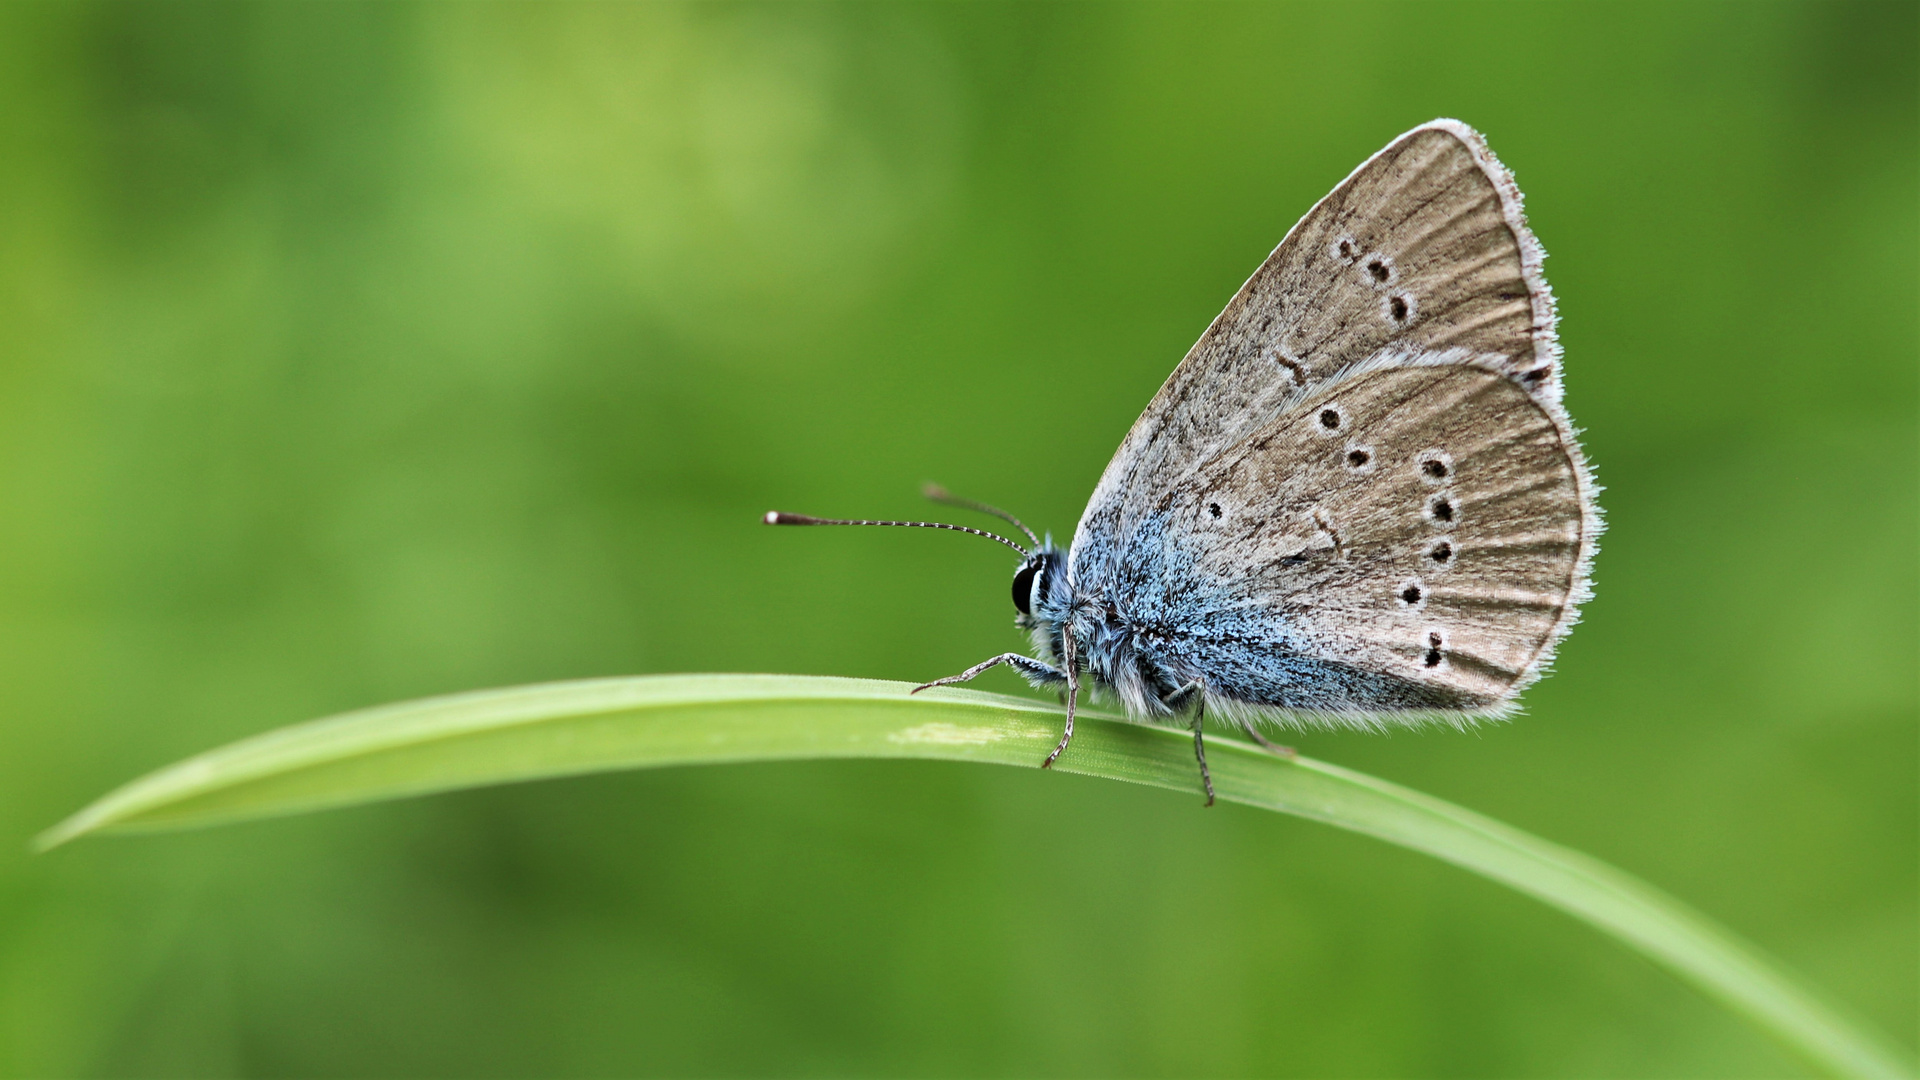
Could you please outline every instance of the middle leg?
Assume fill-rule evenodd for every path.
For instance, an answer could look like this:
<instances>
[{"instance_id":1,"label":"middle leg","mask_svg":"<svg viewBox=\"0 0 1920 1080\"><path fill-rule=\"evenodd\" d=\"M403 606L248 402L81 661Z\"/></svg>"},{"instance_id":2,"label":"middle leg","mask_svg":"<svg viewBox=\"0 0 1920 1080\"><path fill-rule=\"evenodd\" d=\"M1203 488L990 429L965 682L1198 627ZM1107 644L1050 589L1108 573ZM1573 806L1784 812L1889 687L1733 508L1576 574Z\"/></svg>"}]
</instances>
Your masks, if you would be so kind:
<instances>
[{"instance_id":1,"label":"middle leg","mask_svg":"<svg viewBox=\"0 0 1920 1080\"><path fill-rule=\"evenodd\" d=\"M1177 712L1190 702L1194 703L1190 726L1194 736L1195 752L1206 796L1206 806L1211 807L1215 802L1215 791L1212 784L1204 747L1204 697L1201 692L1203 685L1200 680L1195 679L1162 699L1162 703Z\"/></svg>"}]
</instances>

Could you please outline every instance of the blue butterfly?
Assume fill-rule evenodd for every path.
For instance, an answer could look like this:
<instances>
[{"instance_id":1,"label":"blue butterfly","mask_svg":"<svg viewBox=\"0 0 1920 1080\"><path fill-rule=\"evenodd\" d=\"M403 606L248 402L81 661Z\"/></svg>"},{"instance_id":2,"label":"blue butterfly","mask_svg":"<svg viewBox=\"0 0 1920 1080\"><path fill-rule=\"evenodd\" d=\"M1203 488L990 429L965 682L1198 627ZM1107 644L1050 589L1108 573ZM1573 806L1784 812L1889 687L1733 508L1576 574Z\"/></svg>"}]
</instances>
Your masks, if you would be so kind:
<instances>
[{"instance_id":1,"label":"blue butterfly","mask_svg":"<svg viewBox=\"0 0 1920 1080\"><path fill-rule=\"evenodd\" d=\"M1518 693L1543 673L1590 591L1590 564L1601 525L1593 481L1564 410L1554 300L1541 272L1544 253L1525 223L1519 190L1477 132L1454 120L1437 120L1404 134L1362 165L1299 222L1215 320L1137 420L1104 473L1067 549L1042 540L1010 513L932 490L933 499L1002 517L1026 535L1032 548L987 531L934 522L847 520L769 512L767 524L908 526L952 529L991 538L1020 553L1011 597L1036 656L1006 653L918 689L967 681L1003 663L1037 686L1065 690L1066 728L1043 768L1068 749L1082 686L1117 699L1130 717L1148 722L1182 718L1191 731L1208 805L1215 799L1202 734L1207 714L1238 727L1277 752L1256 725L1384 727L1437 721L1458 726L1511 712Z\"/></svg>"}]
</instances>

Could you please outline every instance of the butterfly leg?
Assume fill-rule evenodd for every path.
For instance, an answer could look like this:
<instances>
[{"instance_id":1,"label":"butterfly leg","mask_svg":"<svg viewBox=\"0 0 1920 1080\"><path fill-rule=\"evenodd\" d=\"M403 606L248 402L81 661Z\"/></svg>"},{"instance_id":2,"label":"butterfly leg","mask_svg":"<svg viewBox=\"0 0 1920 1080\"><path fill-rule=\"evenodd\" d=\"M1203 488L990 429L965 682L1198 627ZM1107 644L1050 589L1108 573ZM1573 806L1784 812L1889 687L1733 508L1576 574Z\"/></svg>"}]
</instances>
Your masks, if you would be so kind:
<instances>
[{"instance_id":1,"label":"butterfly leg","mask_svg":"<svg viewBox=\"0 0 1920 1080\"><path fill-rule=\"evenodd\" d=\"M1059 742L1042 764L1042 768L1050 768L1072 740L1079 685L1074 660L1074 648L1071 633L1063 638L1065 653L1065 671L1057 669L1041 661L1013 653L1002 654L974 666L956 675L940 679L916 687L909 693L916 693L929 688L966 682L998 665L1005 664L1014 668L1037 685L1064 681L1067 685L1067 711L1064 732Z\"/></svg>"},{"instance_id":2,"label":"butterfly leg","mask_svg":"<svg viewBox=\"0 0 1920 1080\"><path fill-rule=\"evenodd\" d=\"M1212 806L1215 801L1215 793L1206 759L1203 730L1204 724L1204 706L1194 712L1191 723L1194 736L1195 753L1206 794L1206 806Z\"/></svg>"},{"instance_id":3,"label":"butterfly leg","mask_svg":"<svg viewBox=\"0 0 1920 1080\"><path fill-rule=\"evenodd\" d=\"M1003 664L1013 667L1031 681L1058 682L1066 678L1060 671L1040 661L1014 653L1005 653L976 665L956 675L932 681L916 687L909 693L916 693L929 688L967 682L995 666Z\"/></svg>"},{"instance_id":4,"label":"butterfly leg","mask_svg":"<svg viewBox=\"0 0 1920 1080\"><path fill-rule=\"evenodd\" d=\"M994 667L1003 664L1013 667L1037 685L1062 681L1067 683L1067 710L1064 732L1059 742L1042 764L1042 768L1050 768L1072 740L1079 685L1074 666L1071 634L1065 636L1066 668L1064 672L1035 659L1012 653L1002 654L972 667L956 675L932 681L914 688L910 693L916 693L929 688L966 682Z\"/></svg>"},{"instance_id":5,"label":"butterfly leg","mask_svg":"<svg viewBox=\"0 0 1920 1080\"><path fill-rule=\"evenodd\" d=\"M1162 703L1177 712L1190 701L1198 701L1189 724L1194 734L1195 752L1207 798L1205 805L1211 807L1215 801L1215 793L1206 759L1204 743L1204 698L1200 695L1203 685L1200 680L1195 679L1162 699Z\"/></svg>"},{"instance_id":6,"label":"butterfly leg","mask_svg":"<svg viewBox=\"0 0 1920 1080\"><path fill-rule=\"evenodd\" d=\"M1043 769L1051 767L1069 745L1074 733L1074 724L1079 686L1075 656L1074 635L1070 628L1062 636L1065 673L1068 685L1066 703L1066 714L1063 734L1057 745L1041 765Z\"/></svg>"},{"instance_id":7,"label":"butterfly leg","mask_svg":"<svg viewBox=\"0 0 1920 1080\"><path fill-rule=\"evenodd\" d=\"M1250 737L1259 745L1270 752L1289 760L1296 760L1299 754L1294 748L1277 744L1270 741L1255 728L1249 725L1247 731Z\"/></svg>"}]
</instances>

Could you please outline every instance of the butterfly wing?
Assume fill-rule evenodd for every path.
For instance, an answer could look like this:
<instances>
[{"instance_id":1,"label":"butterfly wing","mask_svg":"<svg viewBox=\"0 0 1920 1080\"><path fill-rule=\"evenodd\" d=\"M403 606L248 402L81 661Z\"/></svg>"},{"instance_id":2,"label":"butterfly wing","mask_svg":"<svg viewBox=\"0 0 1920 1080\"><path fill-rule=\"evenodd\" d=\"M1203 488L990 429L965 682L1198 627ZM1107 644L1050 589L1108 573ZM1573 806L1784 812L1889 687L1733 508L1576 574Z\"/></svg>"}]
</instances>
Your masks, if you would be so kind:
<instances>
[{"instance_id":1,"label":"butterfly wing","mask_svg":"<svg viewBox=\"0 0 1920 1080\"><path fill-rule=\"evenodd\" d=\"M1242 706L1365 724L1398 714L1498 715L1544 667L1587 592L1587 567L1597 526L1585 467L1564 417L1494 366L1447 352L1390 357L1331 380L1159 495L1123 545L1105 596L1136 633L1138 653L1175 683L1202 677L1215 710L1231 715Z\"/></svg>"},{"instance_id":2,"label":"butterfly wing","mask_svg":"<svg viewBox=\"0 0 1920 1080\"><path fill-rule=\"evenodd\" d=\"M1518 189L1477 133L1455 121L1439 120L1408 132L1361 166L1295 226L1175 370L1122 443L1082 517L1071 552L1076 587L1186 641L1172 668L1203 673L1227 700L1349 717L1401 712L1496 713L1542 668L1585 594L1587 562L1598 527L1589 478L1563 411L1553 301L1540 270L1543 253L1525 224ZM1428 449L1474 456L1474 476L1533 493L1476 488L1471 561L1423 568L1429 508L1409 494L1405 455ZM1371 607L1418 570L1439 571L1453 582L1444 602L1424 588L1414 607ZM1300 442L1329 407L1344 425L1331 442ZM1343 455L1369 441L1381 443L1351 476ZM1236 533L1216 530L1212 504L1234 508ZM1454 619L1447 630L1421 622L1428 611ZM1457 414L1429 413L1424 391ZM1237 671L1251 684L1228 686Z\"/></svg>"},{"instance_id":3,"label":"butterfly wing","mask_svg":"<svg viewBox=\"0 0 1920 1080\"><path fill-rule=\"evenodd\" d=\"M1404 134L1362 165L1298 222L1183 359L1129 432L1099 483L1076 536L1075 550L1090 531L1110 537L1126 529L1130 500L1151 499L1153 489L1227 447L1275 413L1282 404L1391 345L1409 353L1458 348L1497 359L1500 367L1525 381L1537 396L1558 401L1560 390L1553 300L1539 268L1544 255L1525 223L1518 188L1475 131L1454 120L1438 120Z\"/></svg>"}]
</instances>

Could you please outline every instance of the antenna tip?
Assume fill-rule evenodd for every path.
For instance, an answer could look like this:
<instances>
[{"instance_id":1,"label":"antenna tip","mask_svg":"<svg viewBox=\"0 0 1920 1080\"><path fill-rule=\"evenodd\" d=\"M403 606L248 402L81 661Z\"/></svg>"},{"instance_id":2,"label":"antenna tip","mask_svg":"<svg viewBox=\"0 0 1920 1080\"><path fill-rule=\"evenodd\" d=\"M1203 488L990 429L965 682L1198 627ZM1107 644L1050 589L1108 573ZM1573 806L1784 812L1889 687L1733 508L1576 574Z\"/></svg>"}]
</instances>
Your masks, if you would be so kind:
<instances>
[{"instance_id":1,"label":"antenna tip","mask_svg":"<svg viewBox=\"0 0 1920 1080\"><path fill-rule=\"evenodd\" d=\"M930 482L923 485L922 492L924 498L937 501L950 498L950 493L940 484Z\"/></svg>"},{"instance_id":2,"label":"antenna tip","mask_svg":"<svg viewBox=\"0 0 1920 1080\"><path fill-rule=\"evenodd\" d=\"M763 520L764 524L772 525L779 524L782 516L780 512L776 511L769 511L764 515Z\"/></svg>"},{"instance_id":3,"label":"antenna tip","mask_svg":"<svg viewBox=\"0 0 1920 1080\"><path fill-rule=\"evenodd\" d=\"M805 525L820 524L822 520L813 517L776 511L769 511L763 518L763 523L770 525Z\"/></svg>"}]
</instances>

